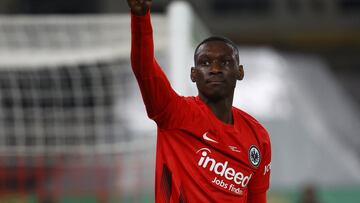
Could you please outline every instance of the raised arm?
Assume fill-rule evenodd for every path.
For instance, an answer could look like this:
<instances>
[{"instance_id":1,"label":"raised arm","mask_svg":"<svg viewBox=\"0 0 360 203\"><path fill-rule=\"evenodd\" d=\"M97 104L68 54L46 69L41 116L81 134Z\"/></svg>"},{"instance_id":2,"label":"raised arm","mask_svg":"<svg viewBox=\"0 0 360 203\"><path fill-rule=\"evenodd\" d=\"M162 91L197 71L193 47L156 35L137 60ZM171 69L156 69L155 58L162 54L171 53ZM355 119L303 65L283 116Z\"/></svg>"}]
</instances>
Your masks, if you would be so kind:
<instances>
[{"instance_id":1,"label":"raised arm","mask_svg":"<svg viewBox=\"0 0 360 203\"><path fill-rule=\"evenodd\" d=\"M131 62L132 68L138 82L148 115L152 119L158 123L169 108L169 106L173 105L179 97L171 87L167 78L156 61L154 55L154 48L152 26L151 24L150 13L151 0L128 0L128 4L131 10L131 32L132 36L131 47Z\"/></svg>"}]
</instances>

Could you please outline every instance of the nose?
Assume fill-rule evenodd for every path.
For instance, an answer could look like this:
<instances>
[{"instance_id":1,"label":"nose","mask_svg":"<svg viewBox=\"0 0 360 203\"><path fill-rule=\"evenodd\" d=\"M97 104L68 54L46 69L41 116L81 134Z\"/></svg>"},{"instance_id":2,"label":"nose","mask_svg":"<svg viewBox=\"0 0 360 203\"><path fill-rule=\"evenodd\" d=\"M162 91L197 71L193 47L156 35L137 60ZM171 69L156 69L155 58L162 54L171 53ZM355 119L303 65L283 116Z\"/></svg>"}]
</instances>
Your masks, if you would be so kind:
<instances>
[{"instance_id":1,"label":"nose","mask_svg":"<svg viewBox=\"0 0 360 203\"><path fill-rule=\"evenodd\" d=\"M222 73L222 68L217 62L213 62L211 65L210 70L210 74L217 74Z\"/></svg>"}]
</instances>

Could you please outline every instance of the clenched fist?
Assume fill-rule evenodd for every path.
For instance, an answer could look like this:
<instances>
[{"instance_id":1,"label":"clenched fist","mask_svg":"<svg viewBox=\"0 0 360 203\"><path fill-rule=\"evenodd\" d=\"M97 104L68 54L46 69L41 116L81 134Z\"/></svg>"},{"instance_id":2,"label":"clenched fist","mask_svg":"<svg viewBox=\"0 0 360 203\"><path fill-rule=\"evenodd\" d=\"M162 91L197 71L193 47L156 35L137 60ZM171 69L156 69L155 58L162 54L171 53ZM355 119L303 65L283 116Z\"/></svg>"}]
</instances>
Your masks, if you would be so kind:
<instances>
[{"instance_id":1,"label":"clenched fist","mask_svg":"<svg viewBox=\"0 0 360 203\"><path fill-rule=\"evenodd\" d=\"M129 6L134 15L142 16L145 15L150 8L151 6L152 0L127 0Z\"/></svg>"}]
</instances>

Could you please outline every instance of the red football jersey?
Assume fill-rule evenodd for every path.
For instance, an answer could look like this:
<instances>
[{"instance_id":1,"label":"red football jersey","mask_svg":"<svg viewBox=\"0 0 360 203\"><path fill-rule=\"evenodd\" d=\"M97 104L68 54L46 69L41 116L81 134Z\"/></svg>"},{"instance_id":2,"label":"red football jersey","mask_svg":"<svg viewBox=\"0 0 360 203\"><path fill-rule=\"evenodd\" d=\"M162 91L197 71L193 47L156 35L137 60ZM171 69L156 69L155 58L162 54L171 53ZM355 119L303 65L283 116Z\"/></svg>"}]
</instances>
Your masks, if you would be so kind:
<instances>
[{"instance_id":1,"label":"red football jersey","mask_svg":"<svg viewBox=\"0 0 360 203\"><path fill-rule=\"evenodd\" d=\"M248 194L258 194L266 192L269 187L271 152L269 135L259 122L243 111L233 107L232 111L234 124L226 124L220 121L199 97L181 97L171 87L167 78L154 58L153 36L150 18L150 11L144 16L138 16L132 15L132 42L131 61L134 72L139 85L146 108L149 117L155 121L158 127L157 134L155 192L156 202L228 202L247 203Z\"/></svg>"}]
</instances>

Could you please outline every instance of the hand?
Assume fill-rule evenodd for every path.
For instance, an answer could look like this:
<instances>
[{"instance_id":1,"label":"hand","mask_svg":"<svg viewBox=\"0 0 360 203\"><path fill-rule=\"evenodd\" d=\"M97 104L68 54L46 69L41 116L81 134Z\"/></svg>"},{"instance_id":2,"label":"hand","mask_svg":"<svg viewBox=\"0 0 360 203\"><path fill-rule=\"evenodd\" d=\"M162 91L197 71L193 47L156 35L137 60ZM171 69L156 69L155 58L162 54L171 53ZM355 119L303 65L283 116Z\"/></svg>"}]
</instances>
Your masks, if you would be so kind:
<instances>
[{"instance_id":1,"label":"hand","mask_svg":"<svg viewBox=\"0 0 360 203\"><path fill-rule=\"evenodd\" d=\"M146 14L150 8L152 3L152 0L127 0L128 4L130 8L133 13L134 14L138 16L142 16Z\"/></svg>"}]
</instances>

